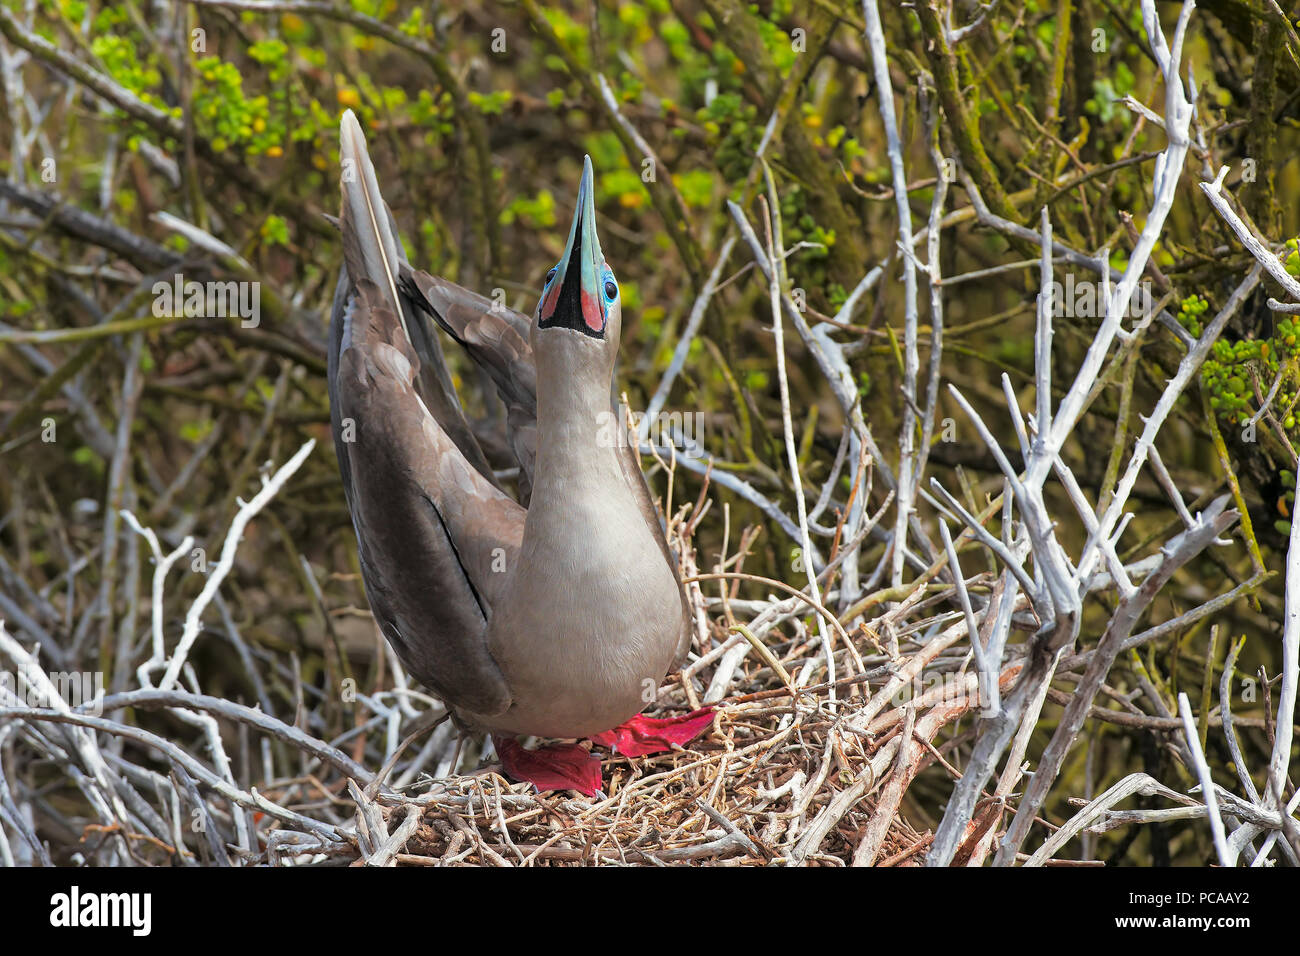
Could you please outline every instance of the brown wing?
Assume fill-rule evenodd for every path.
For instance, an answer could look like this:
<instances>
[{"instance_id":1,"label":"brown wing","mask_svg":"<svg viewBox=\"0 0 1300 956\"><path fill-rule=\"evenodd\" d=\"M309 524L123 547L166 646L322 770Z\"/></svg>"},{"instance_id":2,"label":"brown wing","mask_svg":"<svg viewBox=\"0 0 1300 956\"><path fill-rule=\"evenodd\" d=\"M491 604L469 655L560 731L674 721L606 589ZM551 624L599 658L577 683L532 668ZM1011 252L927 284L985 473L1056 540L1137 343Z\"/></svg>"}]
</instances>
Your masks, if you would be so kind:
<instances>
[{"instance_id":1,"label":"brown wing","mask_svg":"<svg viewBox=\"0 0 1300 956\"><path fill-rule=\"evenodd\" d=\"M370 277L388 302L400 305L399 323L420 360L416 382L420 398L473 467L494 484L493 472L465 416L457 396L439 341L424 313L398 285L400 270L409 268L392 214L382 197L361 129L349 111L341 124L340 158L343 164L342 207L339 225L342 233L347 274L353 278ZM342 276L335 297L335 314L339 309L340 295L346 293Z\"/></svg>"},{"instance_id":2,"label":"brown wing","mask_svg":"<svg viewBox=\"0 0 1300 956\"><path fill-rule=\"evenodd\" d=\"M378 625L412 675L452 705L491 715L507 708L511 692L485 644L485 624L506 576L498 570L511 565L522 537L525 511L474 470L420 399L415 385L420 364L384 295L372 281L362 278L342 305L342 317L351 334L349 346L338 355L332 411L336 447L358 543L367 594Z\"/></svg>"},{"instance_id":3,"label":"brown wing","mask_svg":"<svg viewBox=\"0 0 1300 956\"><path fill-rule=\"evenodd\" d=\"M454 706L492 715L509 707L511 693L485 642L486 622L522 539L525 511L496 487L472 454L477 449L445 372L431 374L410 341L401 308L409 305L395 286L400 247L377 185L358 126L349 111L343 120L344 198L341 221L346 267L336 287L330 332L329 387L335 448L356 535L366 589L377 624L411 674ZM425 351L432 363L441 353Z\"/></svg>"},{"instance_id":4,"label":"brown wing","mask_svg":"<svg viewBox=\"0 0 1300 956\"><path fill-rule=\"evenodd\" d=\"M474 360L490 377L506 409L506 441L520 469L519 485L521 502L526 505L531 495L537 447L536 409L536 371L530 340L531 320L526 316L444 279L405 267L400 270L398 289L462 345Z\"/></svg>"}]
</instances>

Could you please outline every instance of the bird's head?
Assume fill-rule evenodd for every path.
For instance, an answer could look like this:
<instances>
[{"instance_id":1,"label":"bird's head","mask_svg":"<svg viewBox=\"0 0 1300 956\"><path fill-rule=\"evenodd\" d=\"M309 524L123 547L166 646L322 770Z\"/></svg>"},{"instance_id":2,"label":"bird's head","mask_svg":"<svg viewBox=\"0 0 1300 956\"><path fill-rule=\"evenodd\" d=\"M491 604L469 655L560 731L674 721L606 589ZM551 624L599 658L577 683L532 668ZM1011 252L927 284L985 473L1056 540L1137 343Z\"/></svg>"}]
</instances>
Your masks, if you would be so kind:
<instances>
[{"instance_id":1,"label":"bird's head","mask_svg":"<svg viewBox=\"0 0 1300 956\"><path fill-rule=\"evenodd\" d=\"M589 156L584 158L584 166L574 215L564 252L558 263L547 274L536 314L535 344L544 348L548 340L577 342L574 336L582 336L602 351L617 349L621 327L621 298L618 283L602 252L596 229L592 163Z\"/></svg>"}]
</instances>

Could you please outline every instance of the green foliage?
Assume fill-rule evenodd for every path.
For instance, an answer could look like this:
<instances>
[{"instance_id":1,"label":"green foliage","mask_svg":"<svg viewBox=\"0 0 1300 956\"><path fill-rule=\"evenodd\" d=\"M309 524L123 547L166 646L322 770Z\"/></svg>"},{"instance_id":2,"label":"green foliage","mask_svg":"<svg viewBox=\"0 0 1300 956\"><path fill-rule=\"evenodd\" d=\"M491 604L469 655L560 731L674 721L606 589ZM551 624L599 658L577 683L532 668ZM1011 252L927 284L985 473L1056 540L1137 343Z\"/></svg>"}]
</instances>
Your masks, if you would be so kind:
<instances>
[{"instance_id":1,"label":"green foliage","mask_svg":"<svg viewBox=\"0 0 1300 956\"><path fill-rule=\"evenodd\" d=\"M508 90L496 90L486 94L470 91L468 97L470 104L478 109L485 115L499 115L503 112L505 105L509 103L513 94Z\"/></svg>"},{"instance_id":2,"label":"green foliage","mask_svg":"<svg viewBox=\"0 0 1300 956\"><path fill-rule=\"evenodd\" d=\"M1132 113L1121 105L1122 99L1135 91L1136 77L1124 59L1118 59L1108 75L1099 77L1093 81L1092 96L1085 103L1085 108L1089 114L1096 117L1103 123L1108 123L1118 118L1122 127L1127 128L1132 124Z\"/></svg>"},{"instance_id":3,"label":"green foliage","mask_svg":"<svg viewBox=\"0 0 1300 956\"><path fill-rule=\"evenodd\" d=\"M777 24L767 18L759 18L756 22L760 36L771 57L776 70L780 74L786 74L793 65L797 55L794 49L791 36Z\"/></svg>"},{"instance_id":4,"label":"green foliage","mask_svg":"<svg viewBox=\"0 0 1300 956\"><path fill-rule=\"evenodd\" d=\"M182 423L179 429L179 437L192 444L197 444L212 431L215 423L210 419L205 419Z\"/></svg>"},{"instance_id":5,"label":"green foliage","mask_svg":"<svg viewBox=\"0 0 1300 956\"><path fill-rule=\"evenodd\" d=\"M673 175L674 182L688 207L700 209L710 208L714 201L714 177L706 170L689 170L683 173Z\"/></svg>"},{"instance_id":6,"label":"green foliage","mask_svg":"<svg viewBox=\"0 0 1300 956\"><path fill-rule=\"evenodd\" d=\"M269 125L269 96L244 97L243 77L236 65L213 56L202 59L196 65L203 84L196 90L194 100L196 122L201 132L211 140L214 149L221 151L234 146L256 155L280 143L284 135L283 124Z\"/></svg>"},{"instance_id":7,"label":"green foliage","mask_svg":"<svg viewBox=\"0 0 1300 956\"><path fill-rule=\"evenodd\" d=\"M752 104L744 102L740 93L720 93L706 106L697 111L696 116L715 149L717 167L730 184L738 184L743 181L751 165L762 131L756 123L757 110Z\"/></svg>"},{"instance_id":8,"label":"green foliage","mask_svg":"<svg viewBox=\"0 0 1300 956\"><path fill-rule=\"evenodd\" d=\"M556 39L581 67L585 68L590 65L589 29L558 7L548 6L541 10L554 33ZM559 71L564 71L563 59L550 54L545 60L549 68Z\"/></svg>"},{"instance_id":9,"label":"green foliage","mask_svg":"<svg viewBox=\"0 0 1300 956\"><path fill-rule=\"evenodd\" d=\"M1209 301L1194 293L1185 298L1181 304L1178 318L1181 324L1188 329L1192 335L1199 338L1202 331L1202 323L1200 318L1209 306Z\"/></svg>"},{"instance_id":10,"label":"green foliage","mask_svg":"<svg viewBox=\"0 0 1300 956\"><path fill-rule=\"evenodd\" d=\"M289 242L289 233L288 224L283 217L272 214L267 217L259 231L265 243L270 246L287 246Z\"/></svg>"},{"instance_id":11,"label":"green foliage","mask_svg":"<svg viewBox=\"0 0 1300 956\"><path fill-rule=\"evenodd\" d=\"M534 197L520 196L509 203L501 215L501 223L508 226L521 217L528 225L546 228L552 227L557 223L555 198L549 190L543 189Z\"/></svg>"},{"instance_id":12,"label":"green foliage","mask_svg":"<svg viewBox=\"0 0 1300 956\"><path fill-rule=\"evenodd\" d=\"M1294 277L1300 277L1300 239L1293 238L1288 240L1285 246L1285 253L1283 257L1284 264L1288 274Z\"/></svg>"},{"instance_id":13,"label":"green foliage","mask_svg":"<svg viewBox=\"0 0 1300 956\"><path fill-rule=\"evenodd\" d=\"M142 60L134 42L126 37L113 34L97 35L91 42L91 51L99 59L110 76L123 86L153 105L162 105L162 101L153 95L153 90L161 83L161 76L157 68L147 60Z\"/></svg>"},{"instance_id":14,"label":"green foliage","mask_svg":"<svg viewBox=\"0 0 1300 956\"><path fill-rule=\"evenodd\" d=\"M1300 389L1300 323L1287 315L1278 320L1274 336L1262 339L1244 339L1233 342L1221 337L1214 344L1211 355L1202 366L1199 380L1209 396L1209 402L1222 423L1228 426L1242 426L1254 416L1276 381L1280 384L1269 410L1293 444L1300 440L1295 410ZM1179 319L1195 334L1199 334L1201 325L1199 317L1207 308L1205 300L1192 295L1183 304Z\"/></svg>"}]
</instances>

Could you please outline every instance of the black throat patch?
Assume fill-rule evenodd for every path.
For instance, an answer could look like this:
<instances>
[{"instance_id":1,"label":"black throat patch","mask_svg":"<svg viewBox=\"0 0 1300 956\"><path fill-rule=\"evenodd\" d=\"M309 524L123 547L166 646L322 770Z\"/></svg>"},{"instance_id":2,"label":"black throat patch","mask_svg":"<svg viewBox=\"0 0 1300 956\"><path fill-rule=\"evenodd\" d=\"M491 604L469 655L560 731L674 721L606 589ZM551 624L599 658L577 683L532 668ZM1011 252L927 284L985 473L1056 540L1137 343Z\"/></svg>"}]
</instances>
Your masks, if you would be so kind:
<instances>
[{"instance_id":1,"label":"black throat patch","mask_svg":"<svg viewBox=\"0 0 1300 956\"><path fill-rule=\"evenodd\" d=\"M593 330L585 321L582 313L581 292L582 264L577 260L581 253L581 239L583 224L579 216L575 234L575 245L558 294L555 307L549 318L541 319L538 324L538 328L565 328L580 332L592 338L601 339L605 338L603 329L599 331Z\"/></svg>"}]
</instances>

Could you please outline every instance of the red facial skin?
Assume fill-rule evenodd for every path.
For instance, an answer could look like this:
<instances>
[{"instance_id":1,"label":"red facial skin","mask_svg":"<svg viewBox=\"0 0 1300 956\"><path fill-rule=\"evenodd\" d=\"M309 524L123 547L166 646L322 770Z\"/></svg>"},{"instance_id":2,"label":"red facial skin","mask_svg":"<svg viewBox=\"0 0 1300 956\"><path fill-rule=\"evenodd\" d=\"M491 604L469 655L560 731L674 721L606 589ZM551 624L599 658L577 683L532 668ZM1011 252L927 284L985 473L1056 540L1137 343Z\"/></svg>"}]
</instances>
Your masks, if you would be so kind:
<instances>
[{"instance_id":1,"label":"red facial skin","mask_svg":"<svg viewBox=\"0 0 1300 956\"><path fill-rule=\"evenodd\" d=\"M581 301L584 320L589 328L596 332L600 332L604 330L605 321L600 300L594 295L585 289L581 292Z\"/></svg>"}]
</instances>

